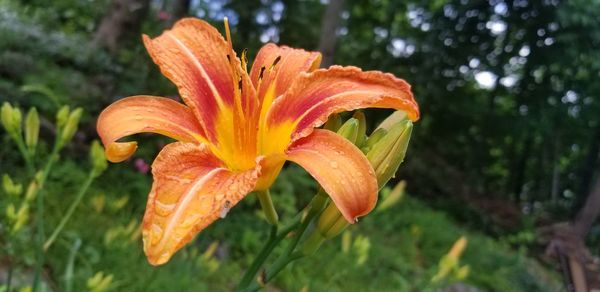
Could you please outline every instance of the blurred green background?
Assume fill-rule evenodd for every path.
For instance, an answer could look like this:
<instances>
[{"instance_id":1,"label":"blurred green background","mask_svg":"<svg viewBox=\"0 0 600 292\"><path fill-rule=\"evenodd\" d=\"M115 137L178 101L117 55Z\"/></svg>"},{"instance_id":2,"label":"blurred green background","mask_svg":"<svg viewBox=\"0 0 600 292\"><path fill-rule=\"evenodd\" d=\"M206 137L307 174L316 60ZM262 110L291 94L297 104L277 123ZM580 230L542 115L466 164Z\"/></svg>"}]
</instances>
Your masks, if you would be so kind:
<instances>
[{"instance_id":1,"label":"blurred green background","mask_svg":"<svg viewBox=\"0 0 600 292\"><path fill-rule=\"evenodd\" d=\"M62 105L84 108L81 124L72 142L61 153L61 160L52 171L45 188L46 226L57 225L90 167L86 157L91 140L97 139L95 120L101 110L115 100L132 95L177 96L177 90L160 73L143 48L141 33L155 36L185 15L206 19L223 32L222 18L229 17L236 51L248 48L251 61L263 43L271 42L323 52L325 64L355 65L366 70L388 71L410 83L423 115L416 125L407 158L390 186L403 179L408 185L400 200L385 210L374 212L340 237L327 243L316 256L296 262L267 288L271 291L567 291L578 279L574 266L580 267L588 287L600 288L596 256L600 251L600 225L594 224L600 208L600 82L600 0L397 1L393 0L215 0L0 0L0 101L7 101L25 111L36 106L41 118L39 160L49 155L55 134L54 115ZM261 217L255 196L249 196L226 217L207 229L167 265L155 268L148 265L142 252L139 226L152 180L147 167L168 139L150 135L139 135L140 148L129 162L111 165L93 184L53 247L47 252L42 281L49 290L64 291L71 284L73 291L231 291L267 236L267 224ZM20 232L11 233L7 208L16 201L4 190L0 192L0 283L5 283L10 269L14 289L27 289L31 282L35 257L32 242L36 215L33 209ZM274 202L285 221L307 204L317 187L304 171L292 165L286 167L273 188ZM26 187L28 182L24 162L7 134L0 132L0 171ZM462 235L468 242L458 264L440 280L433 280L449 266L444 256ZM370 131L391 112L383 110L366 110Z\"/></svg>"}]
</instances>

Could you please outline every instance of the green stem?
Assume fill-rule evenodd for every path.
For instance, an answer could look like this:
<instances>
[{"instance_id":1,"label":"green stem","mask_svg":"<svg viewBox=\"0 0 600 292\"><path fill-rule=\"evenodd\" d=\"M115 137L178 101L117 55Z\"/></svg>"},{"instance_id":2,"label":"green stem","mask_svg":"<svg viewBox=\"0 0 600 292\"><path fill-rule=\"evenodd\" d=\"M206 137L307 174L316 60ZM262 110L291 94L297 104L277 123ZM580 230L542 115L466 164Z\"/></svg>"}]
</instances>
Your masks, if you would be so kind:
<instances>
[{"instance_id":1,"label":"green stem","mask_svg":"<svg viewBox=\"0 0 600 292\"><path fill-rule=\"evenodd\" d=\"M80 203L91 184L96 176L95 172L92 170L89 174L86 180L79 190L79 191L74 200L69 207L67 211L56 228L52 234L44 244L43 247L44 251L47 251L57 237L70 219L76 209Z\"/></svg>"},{"instance_id":2,"label":"green stem","mask_svg":"<svg viewBox=\"0 0 600 292\"><path fill-rule=\"evenodd\" d=\"M276 261L271 268L267 270L266 276L264 280L265 282L266 283L271 280L290 263L295 260L298 259L302 258L303 256L302 254L298 252L294 252L287 257L283 259Z\"/></svg>"},{"instance_id":3,"label":"green stem","mask_svg":"<svg viewBox=\"0 0 600 292\"><path fill-rule=\"evenodd\" d=\"M312 200L310 204L311 207L308 211L308 213L304 220L296 232L294 239L288 246L283 256L290 256L302 238L308 227L314 218L322 211L325 206L327 202L328 198L325 192L321 188Z\"/></svg>"},{"instance_id":4,"label":"green stem","mask_svg":"<svg viewBox=\"0 0 600 292\"><path fill-rule=\"evenodd\" d=\"M314 230L303 243L301 247L300 248L300 252L304 255L309 256L307 255L312 255L318 250L320 246L325 240L325 238L320 234L318 230Z\"/></svg>"},{"instance_id":5,"label":"green stem","mask_svg":"<svg viewBox=\"0 0 600 292\"><path fill-rule=\"evenodd\" d=\"M309 204L308 213L304 219L297 227L293 240L286 248L283 254L276 260L271 268L267 269L264 279L263 278L260 285L257 281L252 282L248 287L246 281L238 287L247 287L241 291L257 291L260 287L261 284L265 284L272 279L291 262L302 257L304 255L300 252L294 252L294 250L300 241L306 231L306 230L315 217L322 211L327 202L328 198L322 189L318 192ZM268 252L269 253L279 242L278 240ZM252 278L256 275L257 270L253 273ZM286 232L281 235L285 236Z\"/></svg>"},{"instance_id":6,"label":"green stem","mask_svg":"<svg viewBox=\"0 0 600 292\"><path fill-rule=\"evenodd\" d=\"M277 228L273 226L268 240L259 253L259 254L245 273L238 285L238 290L248 286L250 282L254 279L259 270L263 265L266 260L273 250L287 235L291 231L299 226L299 221L300 217L299 217L290 224L290 225L285 228L277 235Z\"/></svg>"},{"instance_id":7,"label":"green stem","mask_svg":"<svg viewBox=\"0 0 600 292\"><path fill-rule=\"evenodd\" d=\"M262 278L263 285L267 283L280 273L287 265L293 261L304 256L299 252L295 252L289 255L281 257L274 263L272 267L267 270L263 279ZM258 291L262 285L256 281L242 291L247 292L251 292Z\"/></svg>"},{"instance_id":8,"label":"green stem","mask_svg":"<svg viewBox=\"0 0 600 292\"><path fill-rule=\"evenodd\" d=\"M60 142L57 140L51 153L48 159L41 175L38 179L38 183L36 197L37 202L36 206L37 226L37 258L34 275L32 290L34 292L38 291L44 260L44 241L45 241L43 216L44 214L44 205L43 190L45 182L55 161L58 159L58 153L61 147Z\"/></svg>"},{"instance_id":9,"label":"green stem","mask_svg":"<svg viewBox=\"0 0 600 292\"><path fill-rule=\"evenodd\" d=\"M277 225L278 223L278 216L272 201L269 190L264 190L266 191L257 191L257 195L261 206L268 222L273 225Z\"/></svg>"},{"instance_id":10,"label":"green stem","mask_svg":"<svg viewBox=\"0 0 600 292\"><path fill-rule=\"evenodd\" d=\"M27 150L25 145L22 139L14 139L16 144L17 144L18 149L22 156L25 161L27 170L30 176L34 176L35 174L35 168L33 163L32 156L28 150Z\"/></svg>"},{"instance_id":11,"label":"green stem","mask_svg":"<svg viewBox=\"0 0 600 292\"><path fill-rule=\"evenodd\" d=\"M68 292L72 291L73 278L74 264L77 253L81 245L81 239L77 238L72 245L68 260L68 262L67 266L65 270L65 291Z\"/></svg>"},{"instance_id":12,"label":"green stem","mask_svg":"<svg viewBox=\"0 0 600 292\"><path fill-rule=\"evenodd\" d=\"M276 245L275 239L277 238L277 226L272 226L270 234L268 239L266 243L261 250L251 265L245 273L238 285L238 287L243 287L247 286L258 271L272 250Z\"/></svg>"},{"instance_id":13,"label":"green stem","mask_svg":"<svg viewBox=\"0 0 600 292\"><path fill-rule=\"evenodd\" d=\"M13 268L14 264L9 262L7 278L6 283L6 291L10 292L11 288L12 277L13 273ZM11 260L10 258L9 260Z\"/></svg>"}]
</instances>

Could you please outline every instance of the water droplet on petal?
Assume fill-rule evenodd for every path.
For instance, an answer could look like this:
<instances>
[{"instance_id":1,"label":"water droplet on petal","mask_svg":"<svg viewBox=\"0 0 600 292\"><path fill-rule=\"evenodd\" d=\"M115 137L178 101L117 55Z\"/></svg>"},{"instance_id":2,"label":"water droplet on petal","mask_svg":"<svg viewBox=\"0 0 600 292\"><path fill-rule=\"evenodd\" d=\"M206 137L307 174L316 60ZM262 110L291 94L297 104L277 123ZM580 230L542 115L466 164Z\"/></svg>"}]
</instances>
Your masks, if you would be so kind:
<instances>
[{"instance_id":1,"label":"water droplet on petal","mask_svg":"<svg viewBox=\"0 0 600 292\"><path fill-rule=\"evenodd\" d=\"M330 161L330 166L333 168L338 168L338 163L336 161L332 161L331 163Z\"/></svg>"},{"instance_id":2,"label":"water droplet on petal","mask_svg":"<svg viewBox=\"0 0 600 292\"><path fill-rule=\"evenodd\" d=\"M224 206L223 207L220 212L220 218L222 218L222 219L226 217L230 209L230 202L228 201L226 201Z\"/></svg>"}]
</instances>

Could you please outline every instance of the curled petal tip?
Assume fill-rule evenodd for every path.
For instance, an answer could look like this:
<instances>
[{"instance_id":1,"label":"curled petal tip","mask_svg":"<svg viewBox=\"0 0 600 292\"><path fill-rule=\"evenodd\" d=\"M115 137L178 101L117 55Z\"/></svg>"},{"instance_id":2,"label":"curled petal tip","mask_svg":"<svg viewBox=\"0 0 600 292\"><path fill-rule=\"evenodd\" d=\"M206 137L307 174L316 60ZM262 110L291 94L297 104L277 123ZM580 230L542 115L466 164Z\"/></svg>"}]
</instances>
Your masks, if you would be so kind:
<instances>
[{"instance_id":1,"label":"curled petal tip","mask_svg":"<svg viewBox=\"0 0 600 292\"><path fill-rule=\"evenodd\" d=\"M136 151L137 147L137 142L133 141L134 142L113 142L106 146L105 155L108 161L115 163L121 162L127 159Z\"/></svg>"}]
</instances>

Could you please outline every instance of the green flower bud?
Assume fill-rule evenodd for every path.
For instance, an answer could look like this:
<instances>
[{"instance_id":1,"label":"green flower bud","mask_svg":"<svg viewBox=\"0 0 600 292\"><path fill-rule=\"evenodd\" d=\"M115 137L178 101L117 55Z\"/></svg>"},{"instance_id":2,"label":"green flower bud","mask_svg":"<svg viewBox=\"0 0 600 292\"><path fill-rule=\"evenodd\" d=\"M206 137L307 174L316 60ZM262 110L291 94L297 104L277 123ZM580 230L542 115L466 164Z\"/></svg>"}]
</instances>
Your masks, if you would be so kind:
<instances>
[{"instance_id":1,"label":"green flower bud","mask_svg":"<svg viewBox=\"0 0 600 292\"><path fill-rule=\"evenodd\" d=\"M64 145L70 142L70 141L74 135L78 127L78 124L83 113L83 109L81 108L77 108L69 114L69 116L63 130L61 137L61 145Z\"/></svg>"},{"instance_id":2,"label":"green flower bud","mask_svg":"<svg viewBox=\"0 0 600 292\"><path fill-rule=\"evenodd\" d=\"M99 176L107 167L108 166L107 161L104 154L104 150L103 148L97 140L94 140L91 145L90 154L90 158L93 168L94 176Z\"/></svg>"},{"instance_id":3,"label":"green flower bud","mask_svg":"<svg viewBox=\"0 0 600 292\"><path fill-rule=\"evenodd\" d=\"M9 195L15 196L19 196L22 192L22 185L20 184L15 184L8 174L4 174L3 177L3 188L5 192Z\"/></svg>"},{"instance_id":4,"label":"green flower bud","mask_svg":"<svg viewBox=\"0 0 600 292\"><path fill-rule=\"evenodd\" d=\"M345 138L354 144L356 142L359 124L358 120L353 118L351 118L342 125L337 132L337 133Z\"/></svg>"},{"instance_id":5,"label":"green flower bud","mask_svg":"<svg viewBox=\"0 0 600 292\"><path fill-rule=\"evenodd\" d=\"M62 129L65 124L66 124L67 120L69 117L70 109L68 105L64 105L66 106L61 107L57 113L56 116L57 125L57 129Z\"/></svg>"},{"instance_id":6,"label":"green flower bud","mask_svg":"<svg viewBox=\"0 0 600 292\"><path fill-rule=\"evenodd\" d=\"M352 239L352 233L348 230L346 230L342 235L342 252L344 253L348 253L350 250Z\"/></svg>"},{"instance_id":7,"label":"green flower bud","mask_svg":"<svg viewBox=\"0 0 600 292\"><path fill-rule=\"evenodd\" d=\"M20 230L27 222L29 218L29 205L27 204L23 204L20 208L16 215L15 222L12 228L12 232L14 233Z\"/></svg>"},{"instance_id":8,"label":"green flower bud","mask_svg":"<svg viewBox=\"0 0 600 292\"><path fill-rule=\"evenodd\" d=\"M407 116L406 112L399 110L400 111L396 111L389 116L382 122L380 124L377 128L378 129L384 129L388 130L394 125L405 120L407 120Z\"/></svg>"},{"instance_id":9,"label":"green flower bud","mask_svg":"<svg viewBox=\"0 0 600 292\"><path fill-rule=\"evenodd\" d=\"M15 221L17 214L15 205L11 203L11 204L8 205L6 209L6 216L9 221Z\"/></svg>"},{"instance_id":10,"label":"green flower bud","mask_svg":"<svg viewBox=\"0 0 600 292\"><path fill-rule=\"evenodd\" d=\"M462 266L456 270L455 274L455 278L458 280L463 280L468 277L468 276L470 272L470 267L467 265L463 266Z\"/></svg>"},{"instance_id":11,"label":"green flower bud","mask_svg":"<svg viewBox=\"0 0 600 292\"><path fill-rule=\"evenodd\" d=\"M33 180L29 185L26 192L25 197L26 202L31 202L36 197L38 189L38 184L37 179L35 180ZM39 176L40 172L36 175L36 179Z\"/></svg>"},{"instance_id":12,"label":"green flower bud","mask_svg":"<svg viewBox=\"0 0 600 292\"><path fill-rule=\"evenodd\" d=\"M380 188L384 186L395 174L399 166L403 161L406 153L413 127L411 120L404 120L390 127L389 131L381 140L376 143L366 155L374 168L378 182Z\"/></svg>"},{"instance_id":13,"label":"green flower bud","mask_svg":"<svg viewBox=\"0 0 600 292\"><path fill-rule=\"evenodd\" d=\"M367 127L366 122L366 118L364 113L360 111L356 111L353 116L353 118L358 120L358 125L357 138L355 144L358 148L362 147L366 140L367 139L366 134L366 129Z\"/></svg>"},{"instance_id":14,"label":"green flower bud","mask_svg":"<svg viewBox=\"0 0 600 292\"><path fill-rule=\"evenodd\" d=\"M13 109L11 105L7 102L4 102L2 107L0 111L0 116L3 127L5 128L7 132L10 132L13 128L13 120L12 115Z\"/></svg>"},{"instance_id":15,"label":"green flower bud","mask_svg":"<svg viewBox=\"0 0 600 292\"><path fill-rule=\"evenodd\" d=\"M37 112L36 108L31 108L28 113L26 118L25 125L25 139L26 145L33 153L35 149L38 142L39 131L40 127L40 123L39 116Z\"/></svg>"},{"instance_id":16,"label":"green flower bud","mask_svg":"<svg viewBox=\"0 0 600 292\"><path fill-rule=\"evenodd\" d=\"M111 285L112 285L113 279L113 275L111 274L106 275L105 276L103 272L98 272L92 277L88 279L86 283L86 287L91 291L103 291L108 290Z\"/></svg>"},{"instance_id":17,"label":"green flower bud","mask_svg":"<svg viewBox=\"0 0 600 292\"><path fill-rule=\"evenodd\" d=\"M340 212L335 204L331 203L323 212L320 216L316 226L318 231L324 239L330 239L336 236L344 230L350 224L343 216Z\"/></svg>"},{"instance_id":18,"label":"green flower bud","mask_svg":"<svg viewBox=\"0 0 600 292\"><path fill-rule=\"evenodd\" d=\"M20 109L18 108L13 108L13 114L12 112L13 122L13 126L18 133L20 134L22 130L22 125L21 127L22 121L22 114Z\"/></svg>"},{"instance_id":19,"label":"green flower bud","mask_svg":"<svg viewBox=\"0 0 600 292\"><path fill-rule=\"evenodd\" d=\"M0 111L0 119L4 128L9 135L12 139L17 140L21 139L21 113L18 108L14 108L7 102L5 102L2 107Z\"/></svg>"},{"instance_id":20,"label":"green flower bud","mask_svg":"<svg viewBox=\"0 0 600 292\"><path fill-rule=\"evenodd\" d=\"M393 206L399 202L403 198L404 192L406 185L406 181L402 180L390 191L389 188L385 188L382 192L382 196L383 198L377 207L377 211L383 211ZM388 192L383 192L387 190Z\"/></svg>"},{"instance_id":21,"label":"green flower bud","mask_svg":"<svg viewBox=\"0 0 600 292\"><path fill-rule=\"evenodd\" d=\"M339 114L331 114L327 122L325 123L324 128L331 131L336 132L338 131L342 124L342 120Z\"/></svg>"},{"instance_id":22,"label":"green flower bud","mask_svg":"<svg viewBox=\"0 0 600 292\"><path fill-rule=\"evenodd\" d=\"M388 131L386 129L380 128L376 130L367 138L367 139L364 144L366 144L360 150L364 153L368 153L374 145L386 135Z\"/></svg>"},{"instance_id":23,"label":"green flower bud","mask_svg":"<svg viewBox=\"0 0 600 292\"><path fill-rule=\"evenodd\" d=\"M370 239L367 237L362 235L358 235L354 241L353 248L357 256L356 260L356 264L359 266L363 265L368 259L371 246Z\"/></svg>"}]
</instances>

